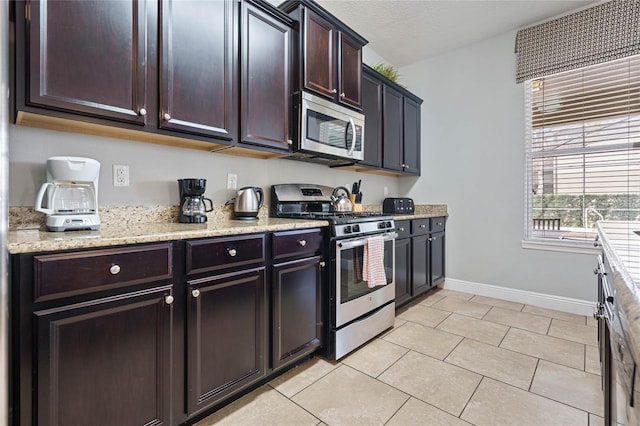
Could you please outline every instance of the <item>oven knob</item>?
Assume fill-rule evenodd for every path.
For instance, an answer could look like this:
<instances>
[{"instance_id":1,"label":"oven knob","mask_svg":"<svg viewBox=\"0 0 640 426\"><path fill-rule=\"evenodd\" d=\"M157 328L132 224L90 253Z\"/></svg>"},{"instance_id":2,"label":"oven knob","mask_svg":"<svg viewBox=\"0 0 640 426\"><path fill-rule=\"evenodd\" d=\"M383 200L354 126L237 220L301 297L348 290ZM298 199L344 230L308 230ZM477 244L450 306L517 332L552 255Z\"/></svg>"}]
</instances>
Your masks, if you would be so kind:
<instances>
[{"instance_id":1,"label":"oven knob","mask_svg":"<svg viewBox=\"0 0 640 426\"><path fill-rule=\"evenodd\" d=\"M352 227L350 225L345 225L347 226L344 226L343 231L346 235L347 234L352 232Z\"/></svg>"},{"instance_id":2,"label":"oven knob","mask_svg":"<svg viewBox=\"0 0 640 426\"><path fill-rule=\"evenodd\" d=\"M353 228L353 232L360 232L360 228L358 224L354 224L356 225L353 225L352 230Z\"/></svg>"}]
</instances>

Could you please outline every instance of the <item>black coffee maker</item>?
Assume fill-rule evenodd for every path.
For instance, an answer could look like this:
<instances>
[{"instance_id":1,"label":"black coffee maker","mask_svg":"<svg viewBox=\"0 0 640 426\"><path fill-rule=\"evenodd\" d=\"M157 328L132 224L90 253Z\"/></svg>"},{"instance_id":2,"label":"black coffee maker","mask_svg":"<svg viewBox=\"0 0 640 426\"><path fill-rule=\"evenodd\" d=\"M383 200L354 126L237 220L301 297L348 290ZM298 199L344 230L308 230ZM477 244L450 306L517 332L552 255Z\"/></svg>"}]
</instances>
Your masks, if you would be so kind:
<instances>
[{"instance_id":1,"label":"black coffee maker","mask_svg":"<svg viewBox=\"0 0 640 426\"><path fill-rule=\"evenodd\" d=\"M178 179L180 198L180 209L179 222L184 223L203 223L207 221L206 213L213 210L212 200L203 196L206 185L206 179L193 178L187 179ZM206 204L208 202L208 209Z\"/></svg>"}]
</instances>

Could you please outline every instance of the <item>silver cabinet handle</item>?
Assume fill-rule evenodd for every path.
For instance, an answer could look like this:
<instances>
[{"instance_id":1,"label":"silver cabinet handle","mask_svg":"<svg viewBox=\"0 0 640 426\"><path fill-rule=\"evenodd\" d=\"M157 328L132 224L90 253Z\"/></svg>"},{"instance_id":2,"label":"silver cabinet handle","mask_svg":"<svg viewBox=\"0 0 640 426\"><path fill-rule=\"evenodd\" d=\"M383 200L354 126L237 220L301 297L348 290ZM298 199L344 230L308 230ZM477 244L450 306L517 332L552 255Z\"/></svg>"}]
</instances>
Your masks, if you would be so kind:
<instances>
[{"instance_id":1,"label":"silver cabinet handle","mask_svg":"<svg viewBox=\"0 0 640 426\"><path fill-rule=\"evenodd\" d=\"M167 121L171 120L171 118L170 114L166 113L164 113L163 118L166 122Z\"/></svg>"},{"instance_id":2,"label":"silver cabinet handle","mask_svg":"<svg viewBox=\"0 0 640 426\"><path fill-rule=\"evenodd\" d=\"M199 289L194 289L191 291L192 297L197 298L200 294L200 293Z\"/></svg>"},{"instance_id":3,"label":"silver cabinet handle","mask_svg":"<svg viewBox=\"0 0 640 426\"><path fill-rule=\"evenodd\" d=\"M167 295L165 298L165 303L168 305L172 304L174 301L174 297L171 295Z\"/></svg>"},{"instance_id":4,"label":"silver cabinet handle","mask_svg":"<svg viewBox=\"0 0 640 426\"><path fill-rule=\"evenodd\" d=\"M307 246L306 245L306 240L302 239L304 240L299 240L298 242L301 247Z\"/></svg>"},{"instance_id":5,"label":"silver cabinet handle","mask_svg":"<svg viewBox=\"0 0 640 426\"><path fill-rule=\"evenodd\" d=\"M121 267L117 264L112 264L109 270L109 271L112 275L116 275L121 272Z\"/></svg>"},{"instance_id":6,"label":"silver cabinet handle","mask_svg":"<svg viewBox=\"0 0 640 426\"><path fill-rule=\"evenodd\" d=\"M320 267L325 267L326 264L325 261L322 261L319 263Z\"/></svg>"},{"instance_id":7,"label":"silver cabinet handle","mask_svg":"<svg viewBox=\"0 0 640 426\"><path fill-rule=\"evenodd\" d=\"M142 116L146 116L147 112L145 108L141 108L139 111L139 115Z\"/></svg>"},{"instance_id":8,"label":"silver cabinet handle","mask_svg":"<svg viewBox=\"0 0 640 426\"><path fill-rule=\"evenodd\" d=\"M290 138L289 140L288 138L287 143L289 146L293 145L293 142Z\"/></svg>"},{"instance_id":9,"label":"silver cabinet handle","mask_svg":"<svg viewBox=\"0 0 640 426\"><path fill-rule=\"evenodd\" d=\"M405 230L404 227L399 227L398 230L399 231L401 232Z\"/></svg>"},{"instance_id":10,"label":"silver cabinet handle","mask_svg":"<svg viewBox=\"0 0 640 426\"><path fill-rule=\"evenodd\" d=\"M336 94L337 93L337 89L333 89L332 88L331 93Z\"/></svg>"},{"instance_id":11,"label":"silver cabinet handle","mask_svg":"<svg viewBox=\"0 0 640 426\"><path fill-rule=\"evenodd\" d=\"M343 93L340 94L340 97L343 98L347 95L343 92Z\"/></svg>"},{"instance_id":12,"label":"silver cabinet handle","mask_svg":"<svg viewBox=\"0 0 640 426\"><path fill-rule=\"evenodd\" d=\"M235 257L237 254L237 250L233 248L228 248L227 251L228 255L232 257Z\"/></svg>"},{"instance_id":13,"label":"silver cabinet handle","mask_svg":"<svg viewBox=\"0 0 640 426\"><path fill-rule=\"evenodd\" d=\"M426 225L422 224L420 224L419 227L422 228L426 228Z\"/></svg>"}]
</instances>

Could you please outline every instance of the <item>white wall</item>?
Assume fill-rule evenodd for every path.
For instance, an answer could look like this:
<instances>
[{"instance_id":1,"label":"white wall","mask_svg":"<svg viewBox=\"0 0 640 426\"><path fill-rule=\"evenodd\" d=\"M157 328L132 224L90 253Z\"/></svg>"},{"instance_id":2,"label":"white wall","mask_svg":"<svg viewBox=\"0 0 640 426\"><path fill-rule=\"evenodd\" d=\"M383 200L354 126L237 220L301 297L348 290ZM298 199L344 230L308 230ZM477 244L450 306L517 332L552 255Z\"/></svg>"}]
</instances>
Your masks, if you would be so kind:
<instances>
[{"instance_id":1,"label":"white wall","mask_svg":"<svg viewBox=\"0 0 640 426\"><path fill-rule=\"evenodd\" d=\"M515 31L399 69L405 84L424 101L422 108L422 176L414 181L402 180L400 184L401 191L421 203L447 203L449 208L446 255L447 276L460 280L585 300L596 300L595 280L591 272L595 263L594 256L534 250L521 248L524 224L524 93L522 85L515 83L515 57L513 50L515 35Z\"/></svg>"},{"instance_id":2,"label":"white wall","mask_svg":"<svg viewBox=\"0 0 640 426\"><path fill-rule=\"evenodd\" d=\"M321 165L283 159L262 160L138 142L10 125L10 192L9 202L11 206L28 206L33 205L37 191L46 178L45 162L48 157L59 155L70 155L94 158L101 163L99 190L99 204L104 205L178 205L178 192L177 179L195 177L208 179L206 195L216 204L221 204L232 197L235 192L226 190L226 173L236 173L238 177L238 188L245 186L262 186L267 193L271 184L296 182L322 184L330 186L345 185L350 189L352 182L362 179L364 204L382 203L384 187L388 187L390 196L399 195L398 178L345 171ZM112 187L112 164L125 164L130 166L130 187Z\"/></svg>"}]
</instances>

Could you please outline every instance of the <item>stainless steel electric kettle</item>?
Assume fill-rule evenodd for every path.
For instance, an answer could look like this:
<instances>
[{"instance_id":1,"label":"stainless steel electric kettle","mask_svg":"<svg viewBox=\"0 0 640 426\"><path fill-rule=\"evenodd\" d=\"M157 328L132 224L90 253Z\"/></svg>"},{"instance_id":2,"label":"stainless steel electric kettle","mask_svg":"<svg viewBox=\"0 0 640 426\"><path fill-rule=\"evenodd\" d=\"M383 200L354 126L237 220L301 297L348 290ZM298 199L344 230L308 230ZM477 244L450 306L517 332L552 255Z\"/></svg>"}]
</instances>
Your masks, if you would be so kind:
<instances>
[{"instance_id":1,"label":"stainless steel electric kettle","mask_svg":"<svg viewBox=\"0 0 640 426\"><path fill-rule=\"evenodd\" d=\"M246 220L255 219L258 215L260 209L264 203L264 194L262 188L258 187L243 187L238 191L234 200L229 200L234 202L234 214L236 219L244 219Z\"/></svg>"}]
</instances>

